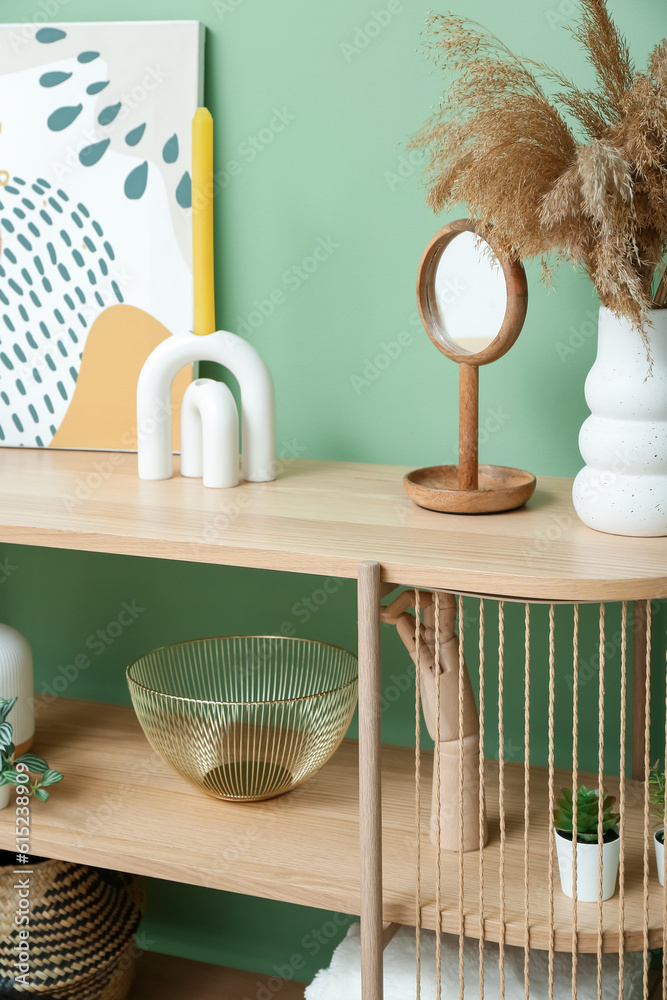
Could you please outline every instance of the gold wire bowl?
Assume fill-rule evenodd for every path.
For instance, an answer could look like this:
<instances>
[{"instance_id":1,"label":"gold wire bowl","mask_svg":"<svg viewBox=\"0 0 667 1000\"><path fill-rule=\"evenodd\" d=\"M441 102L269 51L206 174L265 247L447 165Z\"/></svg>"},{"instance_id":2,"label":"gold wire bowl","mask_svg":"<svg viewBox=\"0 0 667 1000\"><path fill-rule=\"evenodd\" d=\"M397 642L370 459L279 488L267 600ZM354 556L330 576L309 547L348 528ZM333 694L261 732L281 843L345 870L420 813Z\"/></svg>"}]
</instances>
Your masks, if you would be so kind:
<instances>
[{"instance_id":1,"label":"gold wire bowl","mask_svg":"<svg viewBox=\"0 0 667 1000\"><path fill-rule=\"evenodd\" d=\"M194 785L219 798L236 801L256 801L281 795L309 778L326 763L344 737L356 706L358 669L355 655L325 642L282 637L239 636L202 639L166 646L137 659L126 670L133 705L148 742L172 768Z\"/></svg>"}]
</instances>

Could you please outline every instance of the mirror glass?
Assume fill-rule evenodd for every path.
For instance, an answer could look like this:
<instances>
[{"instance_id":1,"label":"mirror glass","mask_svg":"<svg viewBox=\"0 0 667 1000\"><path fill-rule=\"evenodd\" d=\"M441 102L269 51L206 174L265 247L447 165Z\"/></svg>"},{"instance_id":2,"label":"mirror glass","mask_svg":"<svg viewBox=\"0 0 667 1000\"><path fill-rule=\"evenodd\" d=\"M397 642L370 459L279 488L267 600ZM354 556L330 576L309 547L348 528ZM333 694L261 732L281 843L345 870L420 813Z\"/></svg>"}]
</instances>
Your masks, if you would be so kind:
<instances>
[{"instance_id":1,"label":"mirror glass","mask_svg":"<svg viewBox=\"0 0 667 1000\"><path fill-rule=\"evenodd\" d=\"M488 244L471 232L463 232L452 240L432 261L426 285L427 304L436 336L442 339L443 343L456 353L475 355L489 346L499 333L505 315L507 303L507 289L505 276L497 258Z\"/></svg>"}]
</instances>

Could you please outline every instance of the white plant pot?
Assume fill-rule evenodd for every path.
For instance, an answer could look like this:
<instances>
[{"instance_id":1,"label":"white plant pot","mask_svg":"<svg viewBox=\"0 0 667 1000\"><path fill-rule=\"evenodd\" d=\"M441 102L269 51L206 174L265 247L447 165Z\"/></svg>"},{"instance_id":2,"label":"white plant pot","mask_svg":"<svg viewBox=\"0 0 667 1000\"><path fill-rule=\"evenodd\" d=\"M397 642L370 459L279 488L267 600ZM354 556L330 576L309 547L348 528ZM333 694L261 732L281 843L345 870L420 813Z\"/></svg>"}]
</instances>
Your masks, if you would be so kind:
<instances>
[{"instance_id":1,"label":"white plant pot","mask_svg":"<svg viewBox=\"0 0 667 1000\"><path fill-rule=\"evenodd\" d=\"M663 830L661 829L654 834L654 843L657 867L659 881L661 885L664 885L664 843L662 843L658 840L659 835L663 834Z\"/></svg>"},{"instance_id":2,"label":"white plant pot","mask_svg":"<svg viewBox=\"0 0 667 1000\"><path fill-rule=\"evenodd\" d=\"M586 464L575 479L573 490L574 507L581 520L590 527L613 534L639 536L667 536L667 310L651 310L651 325L647 329L653 363L653 374L647 378L649 369L644 341L628 320L618 318L602 306L599 317L597 358L585 382L585 396L592 415L583 424L579 438L580 452Z\"/></svg>"},{"instance_id":3,"label":"white plant pot","mask_svg":"<svg viewBox=\"0 0 667 1000\"><path fill-rule=\"evenodd\" d=\"M0 624L0 697L7 699L18 698L17 702L8 717L8 721L13 727L13 737L18 755L27 751L32 743L34 733L33 686L33 665L31 649L26 639L15 629L5 624Z\"/></svg>"},{"instance_id":4,"label":"white plant pot","mask_svg":"<svg viewBox=\"0 0 667 1000\"><path fill-rule=\"evenodd\" d=\"M0 809L6 808L9 804L11 796L11 791L13 787L11 784L8 784L0 786Z\"/></svg>"},{"instance_id":5,"label":"white plant pot","mask_svg":"<svg viewBox=\"0 0 667 1000\"><path fill-rule=\"evenodd\" d=\"M582 902L598 902L598 844L584 844L577 842L577 899ZM616 839L602 845L603 868L602 891L602 899L606 900L614 895L618 873L620 852L620 839L617 834ZM562 892L571 899L573 895L573 842L556 830L555 835L558 862Z\"/></svg>"}]
</instances>

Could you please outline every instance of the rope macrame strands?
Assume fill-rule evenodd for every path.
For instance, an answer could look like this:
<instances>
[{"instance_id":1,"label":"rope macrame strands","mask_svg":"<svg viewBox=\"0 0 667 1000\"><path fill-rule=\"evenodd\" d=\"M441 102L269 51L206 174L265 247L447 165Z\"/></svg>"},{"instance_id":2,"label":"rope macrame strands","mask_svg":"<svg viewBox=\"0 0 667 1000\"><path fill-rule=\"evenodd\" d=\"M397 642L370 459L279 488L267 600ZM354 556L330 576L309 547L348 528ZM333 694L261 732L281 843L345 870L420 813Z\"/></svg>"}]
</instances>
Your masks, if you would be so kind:
<instances>
[{"instance_id":1,"label":"rope macrame strands","mask_svg":"<svg viewBox=\"0 0 667 1000\"><path fill-rule=\"evenodd\" d=\"M458 801L459 813L458 817L459 827L459 1000L464 1000L465 988L464 948L465 944L464 903L464 741L464 691L465 671L464 648L464 616L463 597L459 595L458 602L459 648L458 653L458 728L459 750L459 790Z\"/></svg>"},{"instance_id":2,"label":"rope macrame strands","mask_svg":"<svg viewBox=\"0 0 667 1000\"><path fill-rule=\"evenodd\" d=\"M548 874L549 912L548 990L549 1000L553 1000L554 994L554 840L554 821L553 817L555 800L554 789L554 762L555 758L554 743L555 689L555 637L554 632L555 610L553 602L549 610L549 683L548 706L548 763L549 817Z\"/></svg>"},{"instance_id":3,"label":"rope macrame strands","mask_svg":"<svg viewBox=\"0 0 667 1000\"><path fill-rule=\"evenodd\" d=\"M504 631L505 609L504 602L500 600L498 608L498 631L499 635L498 658L498 728L499 794L500 846L499 871L500 913L499 958L500 1000L505 1000L505 936L506 914L505 884L506 823L504 798L505 784L504 738L504 668L505 638Z\"/></svg>"},{"instance_id":4,"label":"rope macrame strands","mask_svg":"<svg viewBox=\"0 0 667 1000\"><path fill-rule=\"evenodd\" d=\"M598 1000L602 1000L602 954L603 908L602 900L603 892L603 852L602 848L603 832L604 769L604 710L605 688L605 605L601 602L599 614L599 632L598 711L598 823L597 828L598 850L597 898L598 914L597 967L597 994Z\"/></svg>"},{"instance_id":5,"label":"rope macrame strands","mask_svg":"<svg viewBox=\"0 0 667 1000\"><path fill-rule=\"evenodd\" d=\"M663 942L662 947L663 951L662 960L662 996L663 1000L667 1000L667 879L663 879ZM666 668L665 679L665 733L664 752L663 763L667 769L667 670ZM663 843L667 829L667 796L666 794L663 809Z\"/></svg>"},{"instance_id":6,"label":"rope macrame strands","mask_svg":"<svg viewBox=\"0 0 667 1000\"><path fill-rule=\"evenodd\" d=\"M416 840L415 906L416 940L416 1000L421 1000L421 707L420 662L421 640L421 595L419 589L415 589L414 605L415 609L415 664L416 668L415 687L415 818Z\"/></svg>"},{"instance_id":7,"label":"rope macrame strands","mask_svg":"<svg viewBox=\"0 0 667 1000\"><path fill-rule=\"evenodd\" d=\"M573 722L572 767L573 819L573 830L577 831L578 781L578 758L579 724L578 708L579 704L578 690L579 686L579 606L574 604L573 613ZM578 916L577 897L577 878L573 876L572 883L572 994L573 1000L577 1000L577 971L578 941L577 920ZM573 854L573 873L577 873L577 839L575 835L572 842Z\"/></svg>"},{"instance_id":8,"label":"rope macrame strands","mask_svg":"<svg viewBox=\"0 0 667 1000\"><path fill-rule=\"evenodd\" d=\"M480 1000L484 1000L484 935L485 931L484 916L484 851L485 789L485 759L484 755L485 719L485 601L480 599L479 608L479 726L480 764L478 810L479 834L479 909L480 919L479 956L479 992Z\"/></svg>"},{"instance_id":9,"label":"rope macrame strands","mask_svg":"<svg viewBox=\"0 0 667 1000\"><path fill-rule=\"evenodd\" d=\"M651 636L652 610L650 601L646 601L646 668L644 722L644 819L643 898L644 902L643 949L643 988L644 996L648 997L649 961L649 841L651 837L649 789L650 753L651 664L651 651L652 647Z\"/></svg>"},{"instance_id":10,"label":"rope macrame strands","mask_svg":"<svg viewBox=\"0 0 667 1000\"><path fill-rule=\"evenodd\" d=\"M548 617L548 648L544 650L547 621L524 599L523 604L523 672L509 599L477 598L478 615L469 596L411 590L402 604L396 599L383 619L396 625L416 664L414 779L415 859L416 1000L432 989L434 1000L456 997L465 1000L473 993L483 1000L492 983L499 1000L515 993L517 971L524 998L608 997L610 985L620 1000L643 979L643 1000L655 1000L654 984L667 1000L667 957L659 978L649 971L650 949L667 943L667 890L658 887L653 858L653 829L648 788L628 781L632 713L628 714L632 672L628 652L628 602L619 602L613 615L604 603L591 604L584 620L588 631L583 649L580 605L564 601L572 610L571 633L567 608L543 601ZM619 876L613 900L601 903L607 880L607 853L592 849L593 872L577 871L583 851L572 838L562 892L556 860L555 806L561 784L572 791L572 825L577 830L578 787L582 779L587 786L619 797ZM651 612L641 604L642 664L639 737L640 756L647 772L657 747L651 747ZM489 803L485 802L488 769L484 758L488 693L485 663L487 641L492 642L494 683L491 727L498 732L497 769L493 765ZM421 770L424 721L440 752L434 753L432 796L422 797ZM447 944L437 934L428 973L422 921L459 939ZM603 796L593 808L591 841L599 840L604 827ZM557 752L568 758L570 716L572 743L571 773L556 772ZM547 760L531 761L531 735L534 743L544 740ZM521 686L523 690L523 761L516 743L516 724L521 725ZM543 950L542 987L531 981L537 970L535 948ZM424 810L431 812L430 841L434 850L423 841ZM660 726L667 755L667 691ZM548 707L534 705L537 684L548 697ZM474 973L466 936L477 937ZM607 773L615 764L615 742L619 738L618 781ZM473 687L465 661L478 656ZM489 600L498 608L489 636ZM592 875L591 903L580 902ZM488 803L490 842L486 848L486 807ZM598 752L592 767L579 753L591 756ZM535 729L535 712L547 731ZM479 747L479 763L468 766ZM640 953L626 959L623 948ZM437 664L441 683L432 683ZM514 949L521 947L518 970ZM604 718L613 700L613 717Z\"/></svg>"},{"instance_id":11,"label":"rope macrame strands","mask_svg":"<svg viewBox=\"0 0 667 1000\"><path fill-rule=\"evenodd\" d=\"M440 593L435 591L435 666L436 671L435 684L435 751L434 758L436 801L436 880L435 893L436 915L436 1000L442 1000L442 953L440 927L442 907L441 896L441 872L442 862L440 846L441 842L441 794L439 745L440 741L440 695L439 670L440 636Z\"/></svg>"},{"instance_id":12,"label":"rope macrame strands","mask_svg":"<svg viewBox=\"0 0 667 1000\"><path fill-rule=\"evenodd\" d=\"M627 602L623 602L621 622L621 668L619 758L619 812L620 816L619 831L620 842L619 849L619 1000L623 1000L625 967L624 954L625 940L625 835L626 781L625 773L626 765L627 711Z\"/></svg>"},{"instance_id":13,"label":"rope macrame strands","mask_svg":"<svg viewBox=\"0 0 667 1000\"><path fill-rule=\"evenodd\" d=\"M530 802L530 605L526 602L524 620L524 935L525 939L524 948L524 988L525 1000L529 1000L530 930L530 916L529 895L530 883L529 860Z\"/></svg>"}]
</instances>

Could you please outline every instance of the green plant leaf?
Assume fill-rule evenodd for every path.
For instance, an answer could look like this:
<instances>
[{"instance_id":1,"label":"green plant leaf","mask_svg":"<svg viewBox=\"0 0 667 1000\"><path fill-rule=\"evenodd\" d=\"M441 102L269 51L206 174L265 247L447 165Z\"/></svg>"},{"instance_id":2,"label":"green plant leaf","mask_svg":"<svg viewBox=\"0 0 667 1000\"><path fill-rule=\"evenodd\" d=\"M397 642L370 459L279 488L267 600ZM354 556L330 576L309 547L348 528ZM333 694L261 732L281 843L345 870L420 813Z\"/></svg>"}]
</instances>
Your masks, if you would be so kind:
<instances>
[{"instance_id":1,"label":"green plant leaf","mask_svg":"<svg viewBox=\"0 0 667 1000\"><path fill-rule=\"evenodd\" d=\"M42 758L30 753L25 753L17 759L16 763L21 763L26 765L31 773L45 773L49 768L48 763Z\"/></svg>"},{"instance_id":2,"label":"green plant leaf","mask_svg":"<svg viewBox=\"0 0 667 1000\"><path fill-rule=\"evenodd\" d=\"M577 791L576 806L576 830L577 838L587 843L596 843L598 839L598 828L601 819L602 835L614 828L621 818L613 810L615 798L602 792L600 798L595 790L582 785ZM554 810L554 821L557 829L572 834L574 827L574 802L571 788L562 788L562 796L557 802L558 808Z\"/></svg>"},{"instance_id":3,"label":"green plant leaf","mask_svg":"<svg viewBox=\"0 0 667 1000\"><path fill-rule=\"evenodd\" d=\"M43 787L55 784L63 780L63 774L56 770L48 769L43 775L40 783L40 787Z\"/></svg>"},{"instance_id":4,"label":"green plant leaf","mask_svg":"<svg viewBox=\"0 0 667 1000\"><path fill-rule=\"evenodd\" d=\"M7 722L2 722L0 725L0 745L4 748L8 747L11 743L13 738L13 727Z\"/></svg>"},{"instance_id":5,"label":"green plant leaf","mask_svg":"<svg viewBox=\"0 0 667 1000\"><path fill-rule=\"evenodd\" d=\"M19 773L13 770L6 770L3 772L3 776L5 779L5 783L10 783L15 786L23 784L25 780L25 775Z\"/></svg>"},{"instance_id":6,"label":"green plant leaf","mask_svg":"<svg viewBox=\"0 0 667 1000\"><path fill-rule=\"evenodd\" d=\"M15 697L11 699L0 698L0 722L4 723L15 704L16 704L17 698Z\"/></svg>"},{"instance_id":7,"label":"green plant leaf","mask_svg":"<svg viewBox=\"0 0 667 1000\"><path fill-rule=\"evenodd\" d=\"M33 788L33 790L35 797L42 801L47 801L49 797L49 793L45 790L38 786Z\"/></svg>"},{"instance_id":8,"label":"green plant leaf","mask_svg":"<svg viewBox=\"0 0 667 1000\"><path fill-rule=\"evenodd\" d=\"M665 800L665 788L666 782L665 775L665 771L660 771L659 766L659 762L656 762L649 771L649 800L652 807L652 812L656 827L662 826L664 822Z\"/></svg>"}]
</instances>

